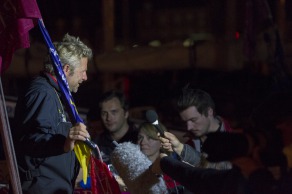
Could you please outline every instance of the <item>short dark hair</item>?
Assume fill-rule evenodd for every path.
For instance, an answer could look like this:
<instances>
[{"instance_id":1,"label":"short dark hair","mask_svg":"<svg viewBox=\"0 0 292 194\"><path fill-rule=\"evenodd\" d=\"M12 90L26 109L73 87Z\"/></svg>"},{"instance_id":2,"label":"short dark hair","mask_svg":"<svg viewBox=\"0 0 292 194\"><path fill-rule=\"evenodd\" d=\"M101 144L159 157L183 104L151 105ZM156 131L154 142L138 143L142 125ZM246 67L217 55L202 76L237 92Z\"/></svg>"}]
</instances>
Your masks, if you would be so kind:
<instances>
[{"instance_id":1,"label":"short dark hair","mask_svg":"<svg viewBox=\"0 0 292 194\"><path fill-rule=\"evenodd\" d=\"M197 108L198 112L207 116L208 114L208 108L212 108L215 115L215 104L213 100L210 95L206 92L200 89L192 89L188 83L187 85L183 87L182 92L178 99L177 104L177 108L179 112L180 112L192 106L194 106Z\"/></svg>"},{"instance_id":2,"label":"short dark hair","mask_svg":"<svg viewBox=\"0 0 292 194\"><path fill-rule=\"evenodd\" d=\"M114 98L116 98L120 101L122 108L126 111L130 110L129 109L129 104L128 100L122 91L116 90L110 90L106 92L101 95L99 102L99 108L101 108L101 104L104 102L105 102Z\"/></svg>"}]
</instances>

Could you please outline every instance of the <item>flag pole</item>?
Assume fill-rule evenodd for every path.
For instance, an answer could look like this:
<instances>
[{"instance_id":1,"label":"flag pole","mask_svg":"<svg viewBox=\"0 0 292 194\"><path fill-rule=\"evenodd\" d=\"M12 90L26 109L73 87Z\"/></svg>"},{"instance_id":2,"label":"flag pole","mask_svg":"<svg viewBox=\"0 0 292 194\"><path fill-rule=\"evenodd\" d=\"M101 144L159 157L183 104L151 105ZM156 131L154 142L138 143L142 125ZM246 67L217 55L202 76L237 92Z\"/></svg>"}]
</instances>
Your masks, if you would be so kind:
<instances>
[{"instance_id":1,"label":"flag pole","mask_svg":"<svg viewBox=\"0 0 292 194\"><path fill-rule=\"evenodd\" d=\"M10 186L12 187L13 193L22 194L22 192L19 175L16 158L14 150L13 142L10 127L6 108L5 101L2 84L1 77L0 78L0 118L1 116L0 123L0 128L2 140L2 143L4 147L5 154L6 160L6 164L8 168L9 174L9 178Z\"/></svg>"}]
</instances>

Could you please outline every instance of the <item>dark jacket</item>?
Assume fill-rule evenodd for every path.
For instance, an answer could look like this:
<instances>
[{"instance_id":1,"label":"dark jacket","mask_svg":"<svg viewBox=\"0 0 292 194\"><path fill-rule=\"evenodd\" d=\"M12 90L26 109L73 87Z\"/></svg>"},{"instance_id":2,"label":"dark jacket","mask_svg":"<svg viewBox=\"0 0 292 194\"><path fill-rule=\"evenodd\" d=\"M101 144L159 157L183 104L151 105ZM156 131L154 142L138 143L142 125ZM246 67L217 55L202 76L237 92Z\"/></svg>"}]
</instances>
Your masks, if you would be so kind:
<instances>
[{"instance_id":1,"label":"dark jacket","mask_svg":"<svg viewBox=\"0 0 292 194\"><path fill-rule=\"evenodd\" d=\"M206 152L205 151L204 146L205 148L205 143L202 144L201 140L200 142L200 138L196 138L192 137L186 144L185 142L180 158L181 160L191 164L192 165L198 167L206 168L221 169L231 169L232 165L230 161L223 160L217 161L213 161L209 160L210 155L210 153ZM228 133L232 132L233 129L232 129L227 121L221 117L217 116L216 118L220 121L220 125L217 131L215 132L216 134L220 133ZM209 133L207 136L214 134L215 133ZM206 153L209 157L207 159L206 154Z\"/></svg>"},{"instance_id":2,"label":"dark jacket","mask_svg":"<svg viewBox=\"0 0 292 194\"><path fill-rule=\"evenodd\" d=\"M59 90L57 84L49 74L43 74L33 80L23 96L19 96L16 107L15 118L16 125L12 131L21 181L23 193L40 194L73 193L75 181L79 170L79 164L73 151L66 153L64 151L64 142L72 125L69 121L59 96Z\"/></svg>"},{"instance_id":3,"label":"dark jacket","mask_svg":"<svg viewBox=\"0 0 292 194\"><path fill-rule=\"evenodd\" d=\"M234 168L229 170L225 170L207 169L193 167L187 164L172 158L168 156L161 159L160 166L163 172L175 180L179 182L189 190L192 192L200 194L244 194L251 193L246 180L245 179L238 168Z\"/></svg>"},{"instance_id":4,"label":"dark jacket","mask_svg":"<svg viewBox=\"0 0 292 194\"><path fill-rule=\"evenodd\" d=\"M110 154L112 153L116 146L115 145L113 142L114 141L111 137L108 131L109 130L105 130L99 137L95 139L95 142L98 146L101 152L102 158L105 163L110 164L111 164L110 158ZM127 132L117 143L130 142L136 144L138 139L138 131L132 123L129 123L129 128Z\"/></svg>"}]
</instances>

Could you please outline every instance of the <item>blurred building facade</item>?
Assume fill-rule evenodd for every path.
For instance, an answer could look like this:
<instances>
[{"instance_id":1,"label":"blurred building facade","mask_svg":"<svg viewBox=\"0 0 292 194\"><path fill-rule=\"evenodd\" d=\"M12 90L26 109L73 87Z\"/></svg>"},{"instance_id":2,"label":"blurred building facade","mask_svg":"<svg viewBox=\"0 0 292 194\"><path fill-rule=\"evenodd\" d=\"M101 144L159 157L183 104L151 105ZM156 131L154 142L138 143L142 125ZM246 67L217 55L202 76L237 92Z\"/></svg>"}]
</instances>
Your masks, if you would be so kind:
<instances>
[{"instance_id":1,"label":"blurred building facade","mask_svg":"<svg viewBox=\"0 0 292 194\"><path fill-rule=\"evenodd\" d=\"M251 103L254 97L261 99L270 86L270 76L274 75L274 71L282 71L282 68L273 68L277 42L275 32L279 32L281 44L284 50L285 74L289 75L292 61L292 17L290 11L292 7L292 0L248 0L244 1L238 0L129 0L66 0L62 0L38 1L45 24L53 41L59 41L66 32L79 37L94 49L95 58L89 66L89 80L75 97L77 105L84 107L89 107L96 102L100 93L111 88L122 89L131 99L133 106L159 106L164 109L162 105L169 106L173 103L173 98L182 85L188 82L193 83L199 87L207 90L224 104L227 98L222 96L230 95L229 100L248 91L250 96L245 97L245 103ZM38 29L32 29L31 34L31 48L24 50L20 50L15 53L11 66L3 77L4 93L15 97L21 91L21 86L42 69L42 58L47 53ZM246 54L246 42L249 35L252 35L255 45L248 47L253 54L252 58ZM252 28L252 34L248 34Z\"/></svg>"}]
</instances>

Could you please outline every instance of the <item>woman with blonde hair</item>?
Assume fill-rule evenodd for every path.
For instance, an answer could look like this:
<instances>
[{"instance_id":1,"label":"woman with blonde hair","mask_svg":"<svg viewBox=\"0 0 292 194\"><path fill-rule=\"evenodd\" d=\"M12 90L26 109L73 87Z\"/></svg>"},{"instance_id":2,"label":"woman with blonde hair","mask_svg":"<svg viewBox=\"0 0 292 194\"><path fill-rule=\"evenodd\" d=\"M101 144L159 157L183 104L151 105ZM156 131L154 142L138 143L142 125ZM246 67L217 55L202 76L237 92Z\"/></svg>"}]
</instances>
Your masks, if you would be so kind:
<instances>
[{"instance_id":1,"label":"woman with blonde hair","mask_svg":"<svg viewBox=\"0 0 292 194\"><path fill-rule=\"evenodd\" d=\"M139 126L138 139L137 143L140 147L140 149L149 159L152 163L159 157L160 153L165 151L161 148L161 143L157 135L157 131L155 127L150 123L147 122L143 123ZM180 194L184 193L184 188L178 183L165 174L163 174L163 178L167 187L169 194ZM160 127L163 131L167 131L166 127L163 124L159 123Z\"/></svg>"}]
</instances>

